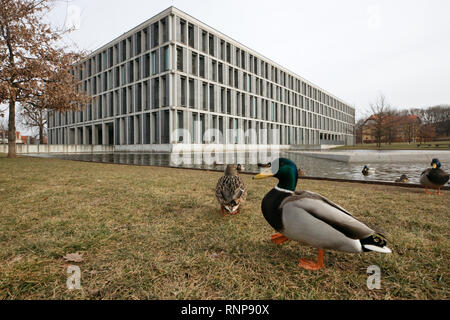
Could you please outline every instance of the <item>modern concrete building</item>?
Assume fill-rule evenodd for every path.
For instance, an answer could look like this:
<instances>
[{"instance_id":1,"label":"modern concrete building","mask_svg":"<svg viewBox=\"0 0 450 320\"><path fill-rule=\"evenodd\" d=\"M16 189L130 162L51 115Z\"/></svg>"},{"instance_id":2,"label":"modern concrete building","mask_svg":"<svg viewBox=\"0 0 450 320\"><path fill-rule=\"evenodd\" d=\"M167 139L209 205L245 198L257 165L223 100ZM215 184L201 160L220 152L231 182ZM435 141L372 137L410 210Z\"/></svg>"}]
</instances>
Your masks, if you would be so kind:
<instances>
[{"instance_id":1,"label":"modern concrete building","mask_svg":"<svg viewBox=\"0 0 450 320\"><path fill-rule=\"evenodd\" d=\"M113 145L116 151L152 151L201 150L208 146L220 146L230 150L245 150L279 146L283 148L304 148L309 146L353 144L354 138L355 110L341 100L290 71L174 7L170 7L157 15L95 51L75 70L83 89L96 99L81 112L49 113L49 144Z\"/></svg>"}]
</instances>

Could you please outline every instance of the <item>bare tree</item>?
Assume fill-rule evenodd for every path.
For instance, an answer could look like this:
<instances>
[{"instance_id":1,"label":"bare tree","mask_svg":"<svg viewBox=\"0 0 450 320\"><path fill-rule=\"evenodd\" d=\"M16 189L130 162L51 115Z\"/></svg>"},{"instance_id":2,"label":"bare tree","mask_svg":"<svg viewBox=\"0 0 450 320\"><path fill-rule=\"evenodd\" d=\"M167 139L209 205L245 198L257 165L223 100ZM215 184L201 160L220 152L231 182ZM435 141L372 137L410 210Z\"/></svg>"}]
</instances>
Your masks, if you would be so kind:
<instances>
[{"instance_id":1,"label":"bare tree","mask_svg":"<svg viewBox=\"0 0 450 320\"><path fill-rule=\"evenodd\" d=\"M420 119L417 116L413 115L409 115L407 114L401 117L401 127L403 135L407 143L415 142L419 134L420 123Z\"/></svg>"},{"instance_id":2,"label":"bare tree","mask_svg":"<svg viewBox=\"0 0 450 320\"><path fill-rule=\"evenodd\" d=\"M386 100L385 96L381 93L380 93L375 103L370 104L370 109L372 113L370 119L372 122L372 134L375 138L378 148L381 148L382 139L386 134L387 131L390 132L394 125L393 122L389 121L389 117L393 117L395 112Z\"/></svg>"},{"instance_id":3,"label":"bare tree","mask_svg":"<svg viewBox=\"0 0 450 320\"><path fill-rule=\"evenodd\" d=\"M428 124L424 123L426 124L422 124L419 129L419 135L421 139L421 142L428 142L434 140L434 139L436 135L435 128L432 124Z\"/></svg>"},{"instance_id":4,"label":"bare tree","mask_svg":"<svg viewBox=\"0 0 450 320\"><path fill-rule=\"evenodd\" d=\"M363 129L365 121L365 119L360 119L356 122L355 127L355 134L356 144L362 144L363 142Z\"/></svg>"},{"instance_id":5,"label":"bare tree","mask_svg":"<svg viewBox=\"0 0 450 320\"><path fill-rule=\"evenodd\" d=\"M50 109L63 111L68 110L79 110L89 99L86 94L81 91L73 69L74 64L82 59L84 54L76 52L70 52L67 47L62 47L58 44L65 32L56 30L44 22L44 18L56 0L0 0L0 104L5 103L9 104L8 142L9 146L8 157L12 158L16 157L16 102L25 105L38 102L36 107L42 109Z\"/></svg>"},{"instance_id":6,"label":"bare tree","mask_svg":"<svg viewBox=\"0 0 450 320\"><path fill-rule=\"evenodd\" d=\"M389 115L387 115L383 124L383 130L386 141L386 143L391 144L397 138L398 134L398 128L400 124L400 118L395 110L388 110L385 112Z\"/></svg>"},{"instance_id":7,"label":"bare tree","mask_svg":"<svg viewBox=\"0 0 450 320\"><path fill-rule=\"evenodd\" d=\"M47 117L47 109L43 109L36 106L29 104L24 105L20 105L17 109L18 113L18 119L19 123L23 125L25 128L30 129L34 132L34 138L39 138L39 144L42 144L46 135L46 130L48 118Z\"/></svg>"}]
</instances>

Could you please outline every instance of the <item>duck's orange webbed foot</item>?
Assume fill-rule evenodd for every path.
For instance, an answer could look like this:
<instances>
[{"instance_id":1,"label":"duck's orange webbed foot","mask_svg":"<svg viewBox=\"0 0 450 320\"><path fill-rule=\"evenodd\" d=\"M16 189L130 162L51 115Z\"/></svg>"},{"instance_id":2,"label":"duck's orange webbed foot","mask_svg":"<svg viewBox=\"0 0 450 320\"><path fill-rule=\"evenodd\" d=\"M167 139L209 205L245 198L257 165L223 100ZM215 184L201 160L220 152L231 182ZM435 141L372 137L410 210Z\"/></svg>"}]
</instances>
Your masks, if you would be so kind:
<instances>
[{"instance_id":1,"label":"duck's orange webbed foot","mask_svg":"<svg viewBox=\"0 0 450 320\"><path fill-rule=\"evenodd\" d=\"M323 249L319 249L318 253L318 257L317 262L312 261L305 259L299 259L299 267L309 270L318 270L324 268L325 268L323 263L324 251Z\"/></svg>"},{"instance_id":2,"label":"duck's orange webbed foot","mask_svg":"<svg viewBox=\"0 0 450 320\"><path fill-rule=\"evenodd\" d=\"M428 188L425 188L425 192L426 194L430 194L432 193L428 191Z\"/></svg>"},{"instance_id":3,"label":"duck's orange webbed foot","mask_svg":"<svg viewBox=\"0 0 450 320\"><path fill-rule=\"evenodd\" d=\"M280 244L285 243L283 242L290 240L282 234L280 233L276 233L271 236L271 242L275 243L276 244Z\"/></svg>"},{"instance_id":4,"label":"duck's orange webbed foot","mask_svg":"<svg viewBox=\"0 0 450 320\"><path fill-rule=\"evenodd\" d=\"M437 195L442 195L440 196L444 195L440 192L440 188L438 188Z\"/></svg>"}]
</instances>

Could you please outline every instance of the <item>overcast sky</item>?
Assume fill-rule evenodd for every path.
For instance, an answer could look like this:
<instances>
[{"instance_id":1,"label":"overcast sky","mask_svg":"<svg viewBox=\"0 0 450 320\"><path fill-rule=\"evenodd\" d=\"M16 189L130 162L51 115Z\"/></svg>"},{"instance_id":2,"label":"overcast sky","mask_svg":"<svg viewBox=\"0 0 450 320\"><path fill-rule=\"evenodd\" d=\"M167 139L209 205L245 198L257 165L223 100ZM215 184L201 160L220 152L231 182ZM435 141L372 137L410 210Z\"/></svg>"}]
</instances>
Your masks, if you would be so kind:
<instances>
[{"instance_id":1,"label":"overcast sky","mask_svg":"<svg viewBox=\"0 0 450 320\"><path fill-rule=\"evenodd\" d=\"M70 40L81 49L93 51L172 5L176 7L335 95L356 108L358 117L365 115L370 103L382 92L393 106L401 109L415 107L426 107L450 102L450 0L432 0L428 1L404 0L387 1L367 0L291 0L225 0L159 0L155 1L141 0L73 0L68 2L60 1L50 16L51 23L57 26L74 23L78 29L70 35Z\"/></svg>"}]
</instances>

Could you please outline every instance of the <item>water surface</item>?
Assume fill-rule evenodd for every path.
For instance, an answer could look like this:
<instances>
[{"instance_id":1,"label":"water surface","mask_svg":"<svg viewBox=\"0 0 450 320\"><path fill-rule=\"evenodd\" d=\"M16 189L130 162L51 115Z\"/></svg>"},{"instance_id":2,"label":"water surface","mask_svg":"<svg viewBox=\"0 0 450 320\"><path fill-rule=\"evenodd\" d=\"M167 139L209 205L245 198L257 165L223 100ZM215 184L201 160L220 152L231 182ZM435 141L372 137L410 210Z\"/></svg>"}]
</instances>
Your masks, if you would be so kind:
<instances>
[{"instance_id":1,"label":"water surface","mask_svg":"<svg viewBox=\"0 0 450 320\"><path fill-rule=\"evenodd\" d=\"M279 156L286 157L294 161L298 167L305 171L307 176L357 180L383 181L392 182L403 174L407 175L409 179L409 183L419 183L420 173L429 166L429 161L416 161L409 159L408 162L369 163L348 163L324 159L314 158L298 153L284 151L279 153L244 152L212 154L207 158L201 153L186 153L182 154L160 153L118 153L96 154L62 154L40 155L38 157L46 157L70 160L120 164L140 165L147 166L169 166L173 167L207 169L224 170L225 164L234 163L243 165L243 171L255 173L260 171L256 163L266 163ZM375 171L365 178L361 172L364 164L375 170Z\"/></svg>"}]
</instances>

